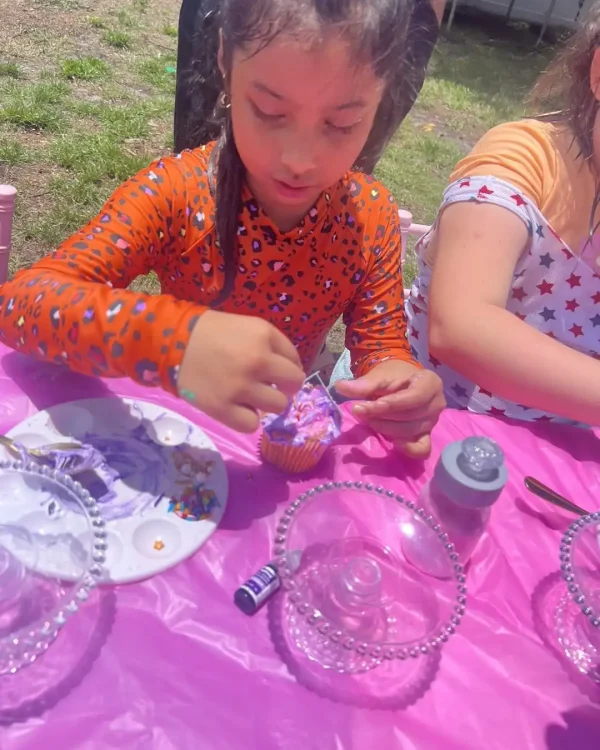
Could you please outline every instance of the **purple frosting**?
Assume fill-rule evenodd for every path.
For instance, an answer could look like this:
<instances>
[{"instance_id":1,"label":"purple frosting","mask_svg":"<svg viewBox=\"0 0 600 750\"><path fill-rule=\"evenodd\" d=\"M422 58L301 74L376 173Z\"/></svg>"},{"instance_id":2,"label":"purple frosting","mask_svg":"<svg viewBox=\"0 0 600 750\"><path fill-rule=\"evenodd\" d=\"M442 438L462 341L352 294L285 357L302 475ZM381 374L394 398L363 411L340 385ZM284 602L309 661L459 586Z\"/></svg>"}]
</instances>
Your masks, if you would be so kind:
<instances>
[{"instance_id":1,"label":"purple frosting","mask_svg":"<svg viewBox=\"0 0 600 750\"><path fill-rule=\"evenodd\" d=\"M323 386L306 383L292 400L285 412L280 415L268 414L263 417L262 424L265 432L271 441L289 445L302 445L308 440L317 440L327 445L339 437L341 430L341 415L339 409Z\"/></svg>"}]
</instances>

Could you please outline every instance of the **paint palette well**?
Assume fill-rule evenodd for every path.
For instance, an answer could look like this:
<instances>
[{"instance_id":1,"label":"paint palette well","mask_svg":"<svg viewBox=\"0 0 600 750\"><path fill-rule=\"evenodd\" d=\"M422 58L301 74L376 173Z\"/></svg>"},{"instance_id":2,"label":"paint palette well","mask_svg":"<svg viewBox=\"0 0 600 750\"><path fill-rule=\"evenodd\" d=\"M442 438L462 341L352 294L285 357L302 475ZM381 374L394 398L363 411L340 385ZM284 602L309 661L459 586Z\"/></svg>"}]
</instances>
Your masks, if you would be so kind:
<instances>
[{"instance_id":1,"label":"paint palette well","mask_svg":"<svg viewBox=\"0 0 600 750\"><path fill-rule=\"evenodd\" d=\"M29 448L52 444L78 442L92 447L101 457L98 467L75 476L97 501L106 522L106 558L104 582L125 583L143 579L168 569L196 552L216 529L224 513L228 494L228 483L225 465L215 445L198 426L164 407L146 402L108 398L85 400L59 405L33 415L10 431L9 436ZM65 556L62 544L61 560L54 560L52 574L59 567L65 581L74 578L81 569L80 550L87 549L88 526L77 508L54 503L30 493L19 503L4 503L1 498L3 522L20 524L33 534L43 533L52 544L51 526L70 536L70 554Z\"/></svg>"}]
</instances>

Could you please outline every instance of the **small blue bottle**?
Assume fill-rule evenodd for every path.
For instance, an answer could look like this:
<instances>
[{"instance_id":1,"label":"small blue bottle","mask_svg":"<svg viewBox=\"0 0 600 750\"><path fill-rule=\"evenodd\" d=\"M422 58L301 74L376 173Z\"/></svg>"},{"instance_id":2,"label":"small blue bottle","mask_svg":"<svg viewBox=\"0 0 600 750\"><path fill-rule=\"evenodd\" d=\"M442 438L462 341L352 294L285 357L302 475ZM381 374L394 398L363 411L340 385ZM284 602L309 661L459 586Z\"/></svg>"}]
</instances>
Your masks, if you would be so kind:
<instances>
[{"instance_id":1,"label":"small blue bottle","mask_svg":"<svg viewBox=\"0 0 600 750\"><path fill-rule=\"evenodd\" d=\"M264 566L237 589L234 595L234 602L241 611L248 615L252 615L276 592L280 585L280 580L276 566L272 562Z\"/></svg>"}]
</instances>

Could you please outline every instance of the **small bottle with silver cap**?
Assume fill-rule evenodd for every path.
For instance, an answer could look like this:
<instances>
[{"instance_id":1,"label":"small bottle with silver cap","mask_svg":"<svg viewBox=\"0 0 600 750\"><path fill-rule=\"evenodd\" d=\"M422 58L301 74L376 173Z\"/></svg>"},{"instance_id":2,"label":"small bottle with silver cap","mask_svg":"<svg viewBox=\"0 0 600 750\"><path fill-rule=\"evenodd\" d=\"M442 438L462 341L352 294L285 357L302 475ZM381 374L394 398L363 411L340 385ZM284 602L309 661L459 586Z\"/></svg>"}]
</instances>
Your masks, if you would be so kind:
<instances>
[{"instance_id":1,"label":"small bottle with silver cap","mask_svg":"<svg viewBox=\"0 0 600 750\"><path fill-rule=\"evenodd\" d=\"M492 506L498 499L508 479L508 475L502 450L492 439L474 436L447 446L439 459L430 482L423 488L417 505L433 516L448 535L459 556L461 563L465 564L471 557L489 521ZM416 519L411 532L405 535L403 546L405 557L420 570L438 578L446 578L452 575L447 557L431 537L434 532L425 524Z\"/></svg>"}]
</instances>

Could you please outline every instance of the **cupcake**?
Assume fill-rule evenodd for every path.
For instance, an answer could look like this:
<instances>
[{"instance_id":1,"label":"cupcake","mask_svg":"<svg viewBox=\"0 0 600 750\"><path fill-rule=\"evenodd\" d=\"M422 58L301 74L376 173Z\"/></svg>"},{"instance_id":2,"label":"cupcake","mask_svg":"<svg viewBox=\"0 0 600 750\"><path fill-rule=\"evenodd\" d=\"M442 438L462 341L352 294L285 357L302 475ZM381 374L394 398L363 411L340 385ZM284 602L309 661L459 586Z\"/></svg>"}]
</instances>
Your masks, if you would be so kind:
<instances>
[{"instance_id":1,"label":"cupcake","mask_svg":"<svg viewBox=\"0 0 600 750\"><path fill-rule=\"evenodd\" d=\"M268 414L263 417L262 422L263 431L260 442L260 451L263 459L280 469L292 473L299 473L312 469L320 460L331 443L340 435L341 413L323 385L307 382L292 400L285 412L280 415Z\"/></svg>"}]
</instances>

